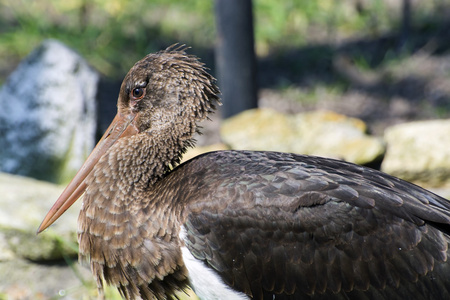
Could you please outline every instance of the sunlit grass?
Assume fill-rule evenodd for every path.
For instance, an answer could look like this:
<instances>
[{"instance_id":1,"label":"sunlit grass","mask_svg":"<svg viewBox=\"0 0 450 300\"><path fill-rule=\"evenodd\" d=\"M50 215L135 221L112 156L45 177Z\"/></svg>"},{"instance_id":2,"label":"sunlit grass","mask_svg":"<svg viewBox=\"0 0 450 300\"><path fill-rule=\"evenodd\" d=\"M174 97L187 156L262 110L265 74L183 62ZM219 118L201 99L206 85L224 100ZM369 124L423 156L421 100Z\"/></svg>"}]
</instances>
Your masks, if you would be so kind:
<instances>
[{"instance_id":1,"label":"sunlit grass","mask_svg":"<svg viewBox=\"0 0 450 300\"><path fill-rule=\"evenodd\" d=\"M194 0L177 1L173 0L137 0L133 1L117 0L97 0L93 1L79 0L0 0L0 52L3 58L23 58L45 38L57 38L78 51L97 69L112 78L120 78L132 64L146 54L174 42L186 43L197 48L213 48L215 40L214 1ZM356 33L370 35L373 30L382 31L398 25L399 11L391 12L382 0L369 1L361 12L353 2L328 0L319 1L299 0L274 1L270 0L254 0L255 39L257 52L263 55L278 49L301 46L316 40ZM420 3L421 7L414 10L423 15L432 10L433 6Z\"/></svg>"}]
</instances>

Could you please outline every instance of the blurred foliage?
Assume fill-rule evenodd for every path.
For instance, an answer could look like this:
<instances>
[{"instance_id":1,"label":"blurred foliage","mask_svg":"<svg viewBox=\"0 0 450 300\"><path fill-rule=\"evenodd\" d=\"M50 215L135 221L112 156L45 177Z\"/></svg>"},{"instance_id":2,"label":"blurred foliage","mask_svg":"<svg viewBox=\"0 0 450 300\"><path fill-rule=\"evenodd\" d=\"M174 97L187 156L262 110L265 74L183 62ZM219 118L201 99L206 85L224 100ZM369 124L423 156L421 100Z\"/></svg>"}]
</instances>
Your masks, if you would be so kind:
<instances>
[{"instance_id":1,"label":"blurred foliage","mask_svg":"<svg viewBox=\"0 0 450 300\"><path fill-rule=\"evenodd\" d=\"M40 42L46 38L56 38L76 49L103 73L114 76L122 73L145 54L179 41L183 43L206 45L213 40L214 33L212 7L212 1L197 1L193 0L179 1L169 1L157 0L149 1L139 0L135 1L113 0L109 1L103 0L68 0L64 1L52 0L0 0L0 53L3 57L15 55L21 58L27 54Z\"/></svg>"},{"instance_id":2,"label":"blurred foliage","mask_svg":"<svg viewBox=\"0 0 450 300\"><path fill-rule=\"evenodd\" d=\"M0 0L0 55L5 61L1 65L13 61L17 62L26 55L45 38L57 38L77 50L94 66L103 73L113 77L121 77L132 64L146 54L177 42L183 43L203 49L212 49L215 36L214 11L214 1L196 0L129 0ZM386 0L366 1L362 0L348 1L322 0L286 0L282 1L262 0L254 0L255 35L257 54L263 55L288 48L297 47L313 42L337 39L355 34L373 36L398 26L402 0L391 1L396 9L386 5ZM437 2L441 1L416 1L415 18L419 18L433 13Z\"/></svg>"}]
</instances>

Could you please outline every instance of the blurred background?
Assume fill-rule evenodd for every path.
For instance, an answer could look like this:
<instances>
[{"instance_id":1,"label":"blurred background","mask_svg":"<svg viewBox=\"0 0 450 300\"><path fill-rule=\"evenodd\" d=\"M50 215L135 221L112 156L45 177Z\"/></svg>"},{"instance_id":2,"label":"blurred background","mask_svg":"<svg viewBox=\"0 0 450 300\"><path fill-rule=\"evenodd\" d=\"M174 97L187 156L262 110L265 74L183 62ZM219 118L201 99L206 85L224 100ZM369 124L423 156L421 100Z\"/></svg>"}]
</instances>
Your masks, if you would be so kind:
<instances>
[{"instance_id":1,"label":"blurred background","mask_svg":"<svg viewBox=\"0 0 450 300\"><path fill-rule=\"evenodd\" d=\"M368 149L374 146L370 159L360 162L377 167L388 160L384 149L393 150L399 137L385 134L385 130L407 122L422 120L439 120L446 123L417 123L410 133L399 132L410 141L419 136L413 144L407 143L399 149L400 156L411 153L416 145L423 146L425 154L415 154L397 165L397 170L389 173L435 188L446 187L446 194L450 196L450 143L448 118L450 114L450 0L319 0L253 0L252 10L254 35L253 44L255 66L252 72L257 103L260 108L272 109L281 115L261 111L249 120L237 119L235 125L223 123L223 113L214 115L214 121L204 125L206 134L199 138L199 144L204 145L225 141L226 147L270 149L287 141L269 139L285 137L284 129L294 134L304 133L303 137L294 136L288 140L288 147L280 150L313 154L324 153L288 148L308 135L317 140L323 134L329 143L333 136L353 152L348 157L340 153L336 157L360 163L357 159L351 160L356 149ZM199 56L217 78L220 87L224 81L218 69L221 41L218 3L228 1L182 0L0 0L0 86L8 84L7 78L27 56L46 39L56 39L78 52L100 76L97 92L98 110L109 116L99 120L97 136L104 130L113 117L121 80L132 65L147 54L161 50L175 43L185 44L193 48L187 52ZM36 238L35 232L45 213L61 191L62 186L0 173L0 299L96 299L96 290L89 271L76 265L76 220L79 209L73 208L48 231ZM268 146L256 146L258 142L246 136L240 138L253 144L236 146L227 135L243 129L249 132L253 125L262 130L260 138L268 141ZM318 131L310 122L313 115L301 115L302 125L286 115L330 110L334 113L317 115L319 122L329 124ZM23 100L14 98L21 92L20 83L1 100L13 107ZM412 162L423 162L428 169L412 170L423 177L418 178L402 173ZM30 177L61 183L70 178L59 181L60 172L50 178L24 174ZM363 144L347 143L343 137L356 134ZM0 117L0 141L6 135L4 128L15 128L14 124L4 125ZM345 123L344 133L334 134L338 122ZM118 297L116 292L107 291L108 297ZM332 150L337 151L339 147L331 143ZM443 159L431 164L433 158ZM28 113L19 118L28 119ZM308 140L307 146L315 143Z\"/></svg>"},{"instance_id":2,"label":"blurred background","mask_svg":"<svg viewBox=\"0 0 450 300\"><path fill-rule=\"evenodd\" d=\"M287 0L281 1L253 0L255 48L257 56L257 83L259 99L271 103L280 99L288 101L290 110L308 110L318 108L328 108L368 121L371 129L380 134L387 123L416 119L448 116L450 104L446 87L440 82L449 74L438 74L432 70L446 64L450 41L449 18L450 0L359 0L337 1ZM191 53L199 55L215 74L214 51L216 40L216 25L214 13L214 1L190 0L181 1L169 0L111 0L64 0L0 0L0 84L5 78L30 51L46 38L55 38L76 50L110 82L119 82L134 63L148 53L163 49L175 42L192 46ZM112 100L116 101L117 89L111 92ZM417 107L407 107L410 103Z\"/></svg>"}]
</instances>

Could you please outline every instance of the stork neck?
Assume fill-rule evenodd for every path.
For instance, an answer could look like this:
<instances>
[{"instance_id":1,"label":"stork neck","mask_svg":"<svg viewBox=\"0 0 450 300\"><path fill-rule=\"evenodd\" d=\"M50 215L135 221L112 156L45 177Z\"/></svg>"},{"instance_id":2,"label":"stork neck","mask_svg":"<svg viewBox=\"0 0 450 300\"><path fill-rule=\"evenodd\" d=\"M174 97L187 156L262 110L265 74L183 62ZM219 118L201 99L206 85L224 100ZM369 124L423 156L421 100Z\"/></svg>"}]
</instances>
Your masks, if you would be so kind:
<instances>
[{"instance_id":1,"label":"stork neck","mask_svg":"<svg viewBox=\"0 0 450 300\"><path fill-rule=\"evenodd\" d=\"M81 257L90 257L93 273L98 279L100 287L103 277L112 284L121 287L133 300L139 296L139 290L143 290L159 299L172 293L174 289L184 289L188 283L188 272L183 263L178 237L179 220L174 215L176 211L167 206L164 201L159 202L152 196L158 194L149 192L157 181L168 172L171 165L175 165L189 140L150 131L119 139L100 160L90 177L79 219L78 237Z\"/></svg>"},{"instance_id":2,"label":"stork neck","mask_svg":"<svg viewBox=\"0 0 450 300\"><path fill-rule=\"evenodd\" d=\"M146 188L153 184L161 178L173 167L178 164L182 155L187 150L185 149L193 144L192 135L195 130L193 126L189 126L183 130L179 128L167 128L163 130L150 130L128 138L124 139L119 146L116 159L119 165L118 172L119 178L130 178L132 184L136 187Z\"/></svg>"}]
</instances>

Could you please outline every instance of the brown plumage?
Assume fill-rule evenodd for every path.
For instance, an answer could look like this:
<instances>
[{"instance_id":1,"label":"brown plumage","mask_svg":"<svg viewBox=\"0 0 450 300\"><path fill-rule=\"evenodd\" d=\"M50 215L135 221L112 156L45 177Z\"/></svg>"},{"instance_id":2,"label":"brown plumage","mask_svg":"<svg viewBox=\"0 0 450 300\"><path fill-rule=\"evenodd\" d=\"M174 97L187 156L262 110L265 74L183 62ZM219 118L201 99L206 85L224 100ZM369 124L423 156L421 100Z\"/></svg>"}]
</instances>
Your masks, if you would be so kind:
<instances>
[{"instance_id":1,"label":"brown plumage","mask_svg":"<svg viewBox=\"0 0 450 300\"><path fill-rule=\"evenodd\" d=\"M215 81L196 58L186 54L184 48L172 47L155 54L150 54L136 64L125 77L119 95L117 117L86 163L46 217L39 231L49 226L86 190L79 220L80 257L90 259L92 270L100 288L103 280L117 287L126 299L167 299L177 290L185 290L189 283L199 292L205 286L196 286L185 264L181 248L185 245L194 257L213 270L230 287L255 299L315 299L450 299L450 269L447 261L450 226L450 203L445 199L414 185L375 170L332 159L275 152L223 151L204 154L180 165L179 161L186 148L192 145L198 122L206 118L219 102ZM185 238L179 239L183 227Z\"/></svg>"}]
</instances>

